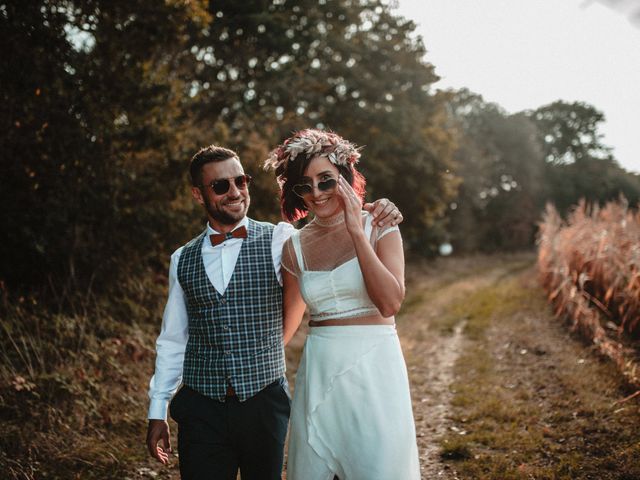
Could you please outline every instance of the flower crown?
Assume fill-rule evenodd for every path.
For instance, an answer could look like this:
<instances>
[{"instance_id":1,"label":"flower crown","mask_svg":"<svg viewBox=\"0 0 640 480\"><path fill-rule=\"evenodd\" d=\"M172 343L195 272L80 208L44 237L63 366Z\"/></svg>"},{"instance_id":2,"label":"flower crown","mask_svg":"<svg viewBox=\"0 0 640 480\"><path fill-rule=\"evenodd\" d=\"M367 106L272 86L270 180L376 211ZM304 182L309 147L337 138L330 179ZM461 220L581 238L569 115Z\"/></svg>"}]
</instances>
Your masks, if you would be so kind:
<instances>
[{"instance_id":1,"label":"flower crown","mask_svg":"<svg viewBox=\"0 0 640 480\"><path fill-rule=\"evenodd\" d=\"M344 166L357 163L360 157L360 151L361 147L357 147L353 144L334 133L311 129L299 131L288 139L281 145L272 151L264 164L265 169L274 169L278 175L285 172L289 162L295 161L297 156L301 154L310 155L326 155L329 160L335 165L340 165Z\"/></svg>"}]
</instances>

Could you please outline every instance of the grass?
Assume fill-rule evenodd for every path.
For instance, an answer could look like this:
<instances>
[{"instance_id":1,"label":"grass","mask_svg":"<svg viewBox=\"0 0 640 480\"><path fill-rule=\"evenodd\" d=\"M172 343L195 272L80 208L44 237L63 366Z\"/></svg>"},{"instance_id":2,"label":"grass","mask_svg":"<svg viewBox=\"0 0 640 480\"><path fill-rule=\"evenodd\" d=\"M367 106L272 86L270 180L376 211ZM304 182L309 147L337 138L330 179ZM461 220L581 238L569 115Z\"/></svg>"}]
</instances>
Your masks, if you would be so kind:
<instances>
[{"instance_id":1,"label":"grass","mask_svg":"<svg viewBox=\"0 0 640 480\"><path fill-rule=\"evenodd\" d=\"M3 427L0 433L0 469L3 478L28 480L33 479L86 479L127 478L137 465L146 462L144 443L146 430L147 386L153 367L154 354L151 348L158 332L164 286L149 277L121 290L118 296L105 295L99 298L86 291L62 299L43 294L12 298L5 296L0 315L0 348L0 417Z\"/></svg>"},{"instance_id":2,"label":"grass","mask_svg":"<svg viewBox=\"0 0 640 480\"><path fill-rule=\"evenodd\" d=\"M613 365L586 348L583 343L567 334L556 320L552 319L541 292L530 279L534 272L530 270L513 277L504 277L495 284L478 290L453 307L443 322L447 326L456 318L466 319L467 347L455 366L456 381L452 386L452 430L441 442L441 456L461 478L478 479L640 479L640 430L640 410L638 403L614 404L626 394L624 382Z\"/></svg>"},{"instance_id":3,"label":"grass","mask_svg":"<svg viewBox=\"0 0 640 480\"><path fill-rule=\"evenodd\" d=\"M465 256L455 257L455 259L440 257L430 260L418 257L411 257L407 259L406 280L408 291L402 307L403 314L409 313L423 302L437 295L440 291L457 282L470 276L479 276L484 274L489 270L495 267L496 257L491 255L477 254L470 254ZM531 265L535 260L535 254L531 252L520 252L500 255L500 261L517 268Z\"/></svg>"},{"instance_id":4,"label":"grass","mask_svg":"<svg viewBox=\"0 0 640 480\"><path fill-rule=\"evenodd\" d=\"M431 322L432 326L441 332L451 333L461 320L465 321L465 333L469 338L478 339L489 325L493 315L508 314L519 309L523 298L523 292L508 285L495 283L490 286L472 292L457 299L445 313ZM531 267L532 260L526 260L507 264L506 269L500 274L499 278L504 277Z\"/></svg>"}]
</instances>

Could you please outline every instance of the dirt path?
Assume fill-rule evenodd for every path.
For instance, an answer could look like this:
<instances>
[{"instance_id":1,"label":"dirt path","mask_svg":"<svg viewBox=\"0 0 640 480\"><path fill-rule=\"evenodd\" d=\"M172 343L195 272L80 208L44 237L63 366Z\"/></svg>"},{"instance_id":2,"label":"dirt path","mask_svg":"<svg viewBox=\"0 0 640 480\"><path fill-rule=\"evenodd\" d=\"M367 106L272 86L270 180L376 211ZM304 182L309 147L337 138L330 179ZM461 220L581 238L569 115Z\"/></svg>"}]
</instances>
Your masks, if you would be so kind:
<instances>
[{"instance_id":1,"label":"dirt path","mask_svg":"<svg viewBox=\"0 0 640 480\"><path fill-rule=\"evenodd\" d=\"M454 380L454 367L465 344L463 332L466 321L465 317L453 318L449 329L442 330L440 318L451 317L452 306L464 301L465 297L496 282L500 278L505 276L509 270L522 265L523 258L515 257L506 262L495 265L483 258L461 260L454 263L443 261L408 271L407 288L407 305L398 319L398 329L409 371L421 464L422 478L457 478L448 466L441 461L438 439L442 438L452 426L449 420L452 395L450 388ZM447 272L447 264L453 268Z\"/></svg>"},{"instance_id":2,"label":"dirt path","mask_svg":"<svg viewBox=\"0 0 640 480\"><path fill-rule=\"evenodd\" d=\"M448 415L452 395L449 389L453 379L453 368L463 346L463 340L462 330L464 326L464 321L455 326L453 336L434 338L425 348L421 348L421 358L412 358L408 365L410 379L413 395L413 405L416 424L416 431L420 455L421 472L424 478L449 478L448 466L441 462L439 453L440 449L434 439L443 437L449 428Z\"/></svg>"},{"instance_id":3,"label":"dirt path","mask_svg":"<svg viewBox=\"0 0 640 480\"><path fill-rule=\"evenodd\" d=\"M580 339L570 334L566 326L552 317L536 280L533 255L515 255L496 258L452 259L410 268L408 274L408 294L402 314L398 317L398 329L409 370L423 479L540 479L640 479L640 468L632 458L640 453L640 401L618 403L628 393L621 377L609 362L602 360Z\"/></svg>"}]
</instances>

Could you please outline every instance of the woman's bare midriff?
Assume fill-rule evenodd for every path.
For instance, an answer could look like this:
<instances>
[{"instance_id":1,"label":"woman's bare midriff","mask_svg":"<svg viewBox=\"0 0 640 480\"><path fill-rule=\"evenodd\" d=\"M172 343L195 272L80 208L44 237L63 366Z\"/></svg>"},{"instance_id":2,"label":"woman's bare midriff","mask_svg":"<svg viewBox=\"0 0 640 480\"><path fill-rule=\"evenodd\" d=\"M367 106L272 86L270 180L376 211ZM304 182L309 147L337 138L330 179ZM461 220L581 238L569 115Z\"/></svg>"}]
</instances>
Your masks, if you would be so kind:
<instances>
[{"instance_id":1,"label":"woman's bare midriff","mask_svg":"<svg viewBox=\"0 0 640 480\"><path fill-rule=\"evenodd\" d=\"M385 318L380 315L369 315L371 316L351 317L336 319L331 319L320 321L309 320L309 327L334 326L368 325L395 325L395 318L391 317Z\"/></svg>"}]
</instances>

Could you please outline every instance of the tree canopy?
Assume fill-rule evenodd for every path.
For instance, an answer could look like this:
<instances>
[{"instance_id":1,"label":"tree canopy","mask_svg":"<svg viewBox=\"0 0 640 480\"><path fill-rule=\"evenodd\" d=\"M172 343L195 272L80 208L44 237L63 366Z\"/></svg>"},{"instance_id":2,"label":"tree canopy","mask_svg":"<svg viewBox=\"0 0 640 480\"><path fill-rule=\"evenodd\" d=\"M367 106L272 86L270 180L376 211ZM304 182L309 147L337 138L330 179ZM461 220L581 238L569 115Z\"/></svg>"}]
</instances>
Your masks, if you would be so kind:
<instances>
[{"instance_id":1,"label":"tree canopy","mask_svg":"<svg viewBox=\"0 0 640 480\"><path fill-rule=\"evenodd\" d=\"M458 250L526 248L532 244L538 217L545 201L552 200L564 212L582 197L599 202L624 194L633 205L639 199L640 179L620 168L598 130L605 117L591 104L558 102L512 116L470 91L436 92L433 87L438 78L412 22L400 16L383 0L257 1L179 1L35 0L0 4L0 29L6 53L0 71L2 94L0 142L2 177L3 280L16 285L46 285L52 277L105 283L126 270L164 266L168 253L202 228L202 212L191 202L186 174L188 161L200 146L216 143L235 149L254 178L251 216L266 220L279 221L276 182L261 166L269 151L295 130L308 127L329 128L364 147L361 168L368 180L368 198L390 197L404 213L403 234L407 248L417 253L432 254L440 241L453 240Z\"/></svg>"},{"instance_id":2,"label":"tree canopy","mask_svg":"<svg viewBox=\"0 0 640 480\"><path fill-rule=\"evenodd\" d=\"M241 2L129 2L42 0L4 4L0 10L0 26L8 54L0 74L4 86L0 143L3 152L2 173L8 187L2 192L3 259L8 267L2 277L13 283L45 283L50 276L105 281L125 269L164 261L167 253L201 229L202 214L190 201L186 175L188 160L199 147L215 142L236 149L256 180L252 188L252 216L277 221L276 181L259 167L270 149L296 129L312 126L334 130L364 148L361 168L367 177L370 197L390 196L404 212L407 244L419 246L443 217L448 202L455 194L456 180L452 173L453 139L446 129L445 100L430 90L437 77L424 59L425 49L413 23L396 15L382 0L331 0L315 2L255 1Z\"/></svg>"},{"instance_id":3,"label":"tree canopy","mask_svg":"<svg viewBox=\"0 0 640 480\"><path fill-rule=\"evenodd\" d=\"M451 206L449 213L449 236L457 250L467 251L529 248L533 244L540 215L547 201L554 204L565 214L583 198L592 203L603 204L622 195L633 205L637 204L640 193L640 175L630 173L621 168L612 156L611 149L603 144L599 128L605 117L594 107L582 102L569 103L561 101L530 111L508 114L498 105L486 102L481 96L464 89L450 93L451 128L456 131L458 146L455 154L456 172L462 180L458 196Z\"/></svg>"}]
</instances>

